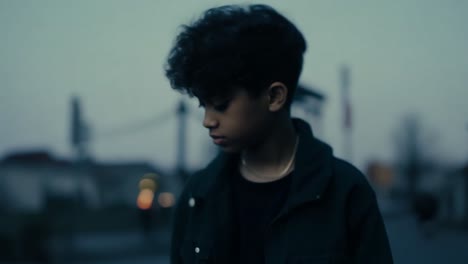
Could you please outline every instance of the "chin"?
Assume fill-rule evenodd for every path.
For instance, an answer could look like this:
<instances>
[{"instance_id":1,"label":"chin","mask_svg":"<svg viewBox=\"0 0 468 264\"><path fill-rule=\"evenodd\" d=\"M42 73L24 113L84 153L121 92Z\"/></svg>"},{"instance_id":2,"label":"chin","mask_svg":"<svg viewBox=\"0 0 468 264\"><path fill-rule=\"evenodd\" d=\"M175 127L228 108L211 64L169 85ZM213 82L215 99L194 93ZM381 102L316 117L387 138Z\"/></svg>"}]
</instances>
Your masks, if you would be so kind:
<instances>
[{"instance_id":1,"label":"chin","mask_svg":"<svg viewBox=\"0 0 468 264\"><path fill-rule=\"evenodd\" d=\"M238 147L230 145L220 145L218 146L223 152L228 153L237 153L241 151L242 150Z\"/></svg>"}]
</instances>

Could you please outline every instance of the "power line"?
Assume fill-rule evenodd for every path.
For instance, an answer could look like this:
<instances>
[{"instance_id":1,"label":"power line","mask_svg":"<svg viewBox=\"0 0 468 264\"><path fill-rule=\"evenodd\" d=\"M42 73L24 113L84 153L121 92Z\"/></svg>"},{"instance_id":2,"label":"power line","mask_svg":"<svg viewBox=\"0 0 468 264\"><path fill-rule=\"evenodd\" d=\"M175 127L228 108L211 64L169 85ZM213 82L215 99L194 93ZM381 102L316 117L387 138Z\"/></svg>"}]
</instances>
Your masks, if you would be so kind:
<instances>
[{"instance_id":1,"label":"power line","mask_svg":"<svg viewBox=\"0 0 468 264\"><path fill-rule=\"evenodd\" d=\"M140 121L131 123L127 125L116 128L103 132L98 133L92 138L96 139L96 138L100 140L114 138L140 132L147 129L152 128L156 126L160 127L168 121L175 115L175 111L172 109L161 113L156 116Z\"/></svg>"}]
</instances>

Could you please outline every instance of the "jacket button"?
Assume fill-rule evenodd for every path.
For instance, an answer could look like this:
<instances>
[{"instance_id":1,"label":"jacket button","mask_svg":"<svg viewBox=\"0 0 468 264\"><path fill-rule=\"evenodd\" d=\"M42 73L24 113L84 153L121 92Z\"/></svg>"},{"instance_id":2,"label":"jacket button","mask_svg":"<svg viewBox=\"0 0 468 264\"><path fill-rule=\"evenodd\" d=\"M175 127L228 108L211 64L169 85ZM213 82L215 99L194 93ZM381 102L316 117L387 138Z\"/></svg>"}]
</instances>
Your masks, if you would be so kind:
<instances>
[{"instance_id":1,"label":"jacket button","mask_svg":"<svg viewBox=\"0 0 468 264\"><path fill-rule=\"evenodd\" d=\"M198 253L200 252L200 248L199 247L195 247L195 253L199 254Z\"/></svg>"},{"instance_id":2,"label":"jacket button","mask_svg":"<svg viewBox=\"0 0 468 264\"><path fill-rule=\"evenodd\" d=\"M194 207L196 203L194 198L193 197L189 199L189 205L190 207Z\"/></svg>"}]
</instances>

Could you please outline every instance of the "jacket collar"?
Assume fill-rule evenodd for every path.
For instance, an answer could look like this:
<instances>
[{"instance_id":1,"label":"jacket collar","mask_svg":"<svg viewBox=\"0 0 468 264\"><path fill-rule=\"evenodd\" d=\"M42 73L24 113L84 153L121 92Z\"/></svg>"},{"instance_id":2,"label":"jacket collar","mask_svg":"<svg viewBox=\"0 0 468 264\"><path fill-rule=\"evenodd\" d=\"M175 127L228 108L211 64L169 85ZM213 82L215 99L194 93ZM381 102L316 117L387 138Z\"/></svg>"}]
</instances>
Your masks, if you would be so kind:
<instances>
[{"instance_id":1,"label":"jacket collar","mask_svg":"<svg viewBox=\"0 0 468 264\"><path fill-rule=\"evenodd\" d=\"M294 123L299 136L299 143L296 155L295 169L292 175L292 181L289 199L288 198L287 206L292 207L310 201L318 200L324 195L331 178L332 172L333 153L331 147L319 140L315 138L309 125L305 122L299 119L294 119Z\"/></svg>"},{"instance_id":2,"label":"jacket collar","mask_svg":"<svg viewBox=\"0 0 468 264\"><path fill-rule=\"evenodd\" d=\"M332 149L326 144L315 138L309 125L301 119L294 118L293 122L299 137L299 142L296 156L295 169L292 175L292 179L290 193L287 202L287 208L294 207L306 202L318 200L323 196L330 180L332 172ZM205 169L200 172L203 176L204 180L194 187L192 195L196 198L206 199L208 195L228 191L229 183L228 174L237 168L239 155L223 153L214 159Z\"/></svg>"}]
</instances>

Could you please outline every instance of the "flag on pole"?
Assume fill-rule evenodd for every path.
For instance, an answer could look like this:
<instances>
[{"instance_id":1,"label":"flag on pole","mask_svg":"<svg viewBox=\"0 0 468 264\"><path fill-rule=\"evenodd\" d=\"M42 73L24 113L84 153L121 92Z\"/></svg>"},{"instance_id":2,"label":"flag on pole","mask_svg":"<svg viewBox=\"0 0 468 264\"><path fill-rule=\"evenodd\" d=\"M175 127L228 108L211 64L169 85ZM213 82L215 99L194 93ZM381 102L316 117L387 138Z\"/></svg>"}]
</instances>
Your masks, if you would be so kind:
<instances>
[{"instance_id":1,"label":"flag on pole","mask_svg":"<svg viewBox=\"0 0 468 264\"><path fill-rule=\"evenodd\" d=\"M344 65L341 69L342 94L343 114L343 127L347 129L351 129L352 127L352 109L350 99L350 93L349 89L350 85L350 71L348 67Z\"/></svg>"}]
</instances>

